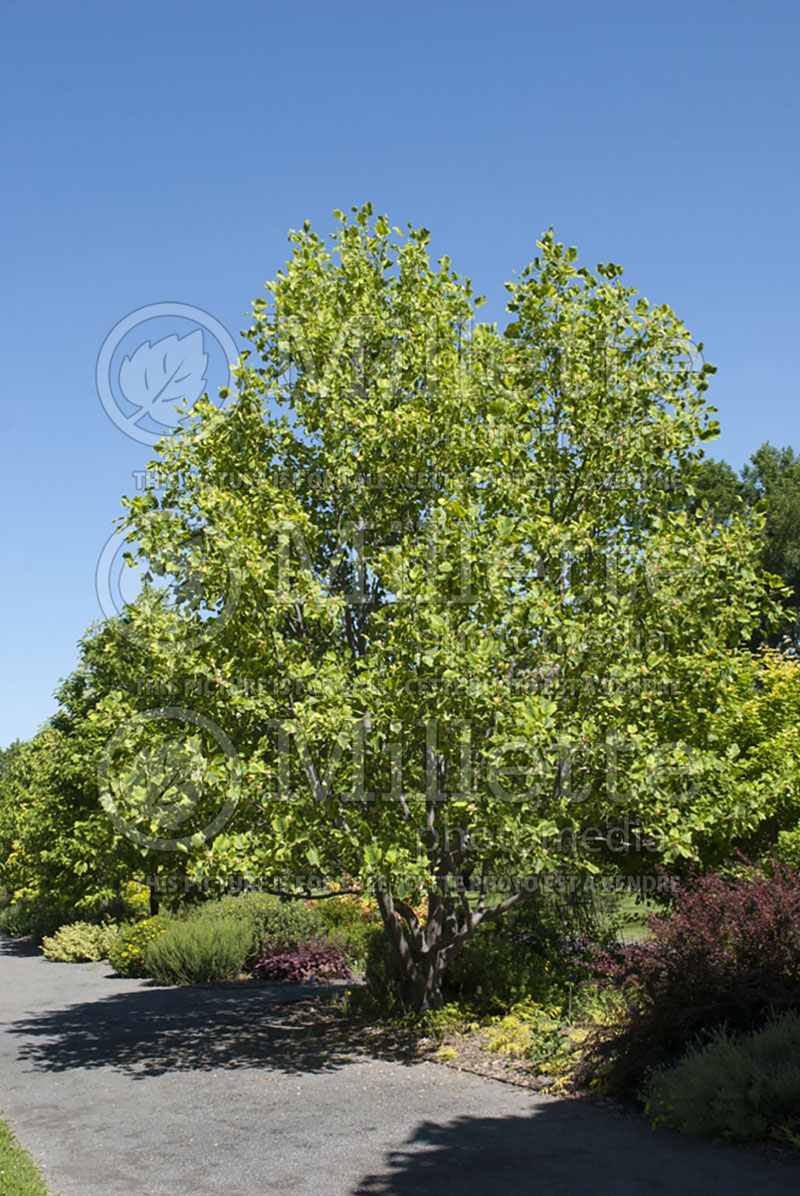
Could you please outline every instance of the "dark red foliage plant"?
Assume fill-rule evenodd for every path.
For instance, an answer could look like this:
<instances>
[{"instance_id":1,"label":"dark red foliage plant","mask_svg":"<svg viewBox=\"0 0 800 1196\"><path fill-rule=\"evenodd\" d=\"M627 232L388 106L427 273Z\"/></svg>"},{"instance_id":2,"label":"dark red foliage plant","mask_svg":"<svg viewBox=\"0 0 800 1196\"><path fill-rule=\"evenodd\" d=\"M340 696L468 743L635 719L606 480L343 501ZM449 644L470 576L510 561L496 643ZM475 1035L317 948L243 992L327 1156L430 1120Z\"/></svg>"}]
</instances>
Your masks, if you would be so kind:
<instances>
[{"instance_id":1,"label":"dark red foliage plant","mask_svg":"<svg viewBox=\"0 0 800 1196\"><path fill-rule=\"evenodd\" d=\"M613 985L626 995L625 1011L615 1025L599 1028L588 1046L580 1078L599 1083L608 1091L627 1096L635 1092L648 1068L677 1060L691 1041L701 1040L723 1024L735 1031L748 1031L762 1024L770 1010L800 1009L800 872L771 857L759 865L744 860L742 867L727 873L692 874L678 884L670 912L650 918L651 940L596 952L591 969L601 985Z\"/></svg>"},{"instance_id":2,"label":"dark red foliage plant","mask_svg":"<svg viewBox=\"0 0 800 1196\"><path fill-rule=\"evenodd\" d=\"M324 941L313 941L291 945L278 944L265 950L255 965L254 974L258 979L302 983L313 980L352 979L352 973L346 963L342 949L338 944Z\"/></svg>"}]
</instances>

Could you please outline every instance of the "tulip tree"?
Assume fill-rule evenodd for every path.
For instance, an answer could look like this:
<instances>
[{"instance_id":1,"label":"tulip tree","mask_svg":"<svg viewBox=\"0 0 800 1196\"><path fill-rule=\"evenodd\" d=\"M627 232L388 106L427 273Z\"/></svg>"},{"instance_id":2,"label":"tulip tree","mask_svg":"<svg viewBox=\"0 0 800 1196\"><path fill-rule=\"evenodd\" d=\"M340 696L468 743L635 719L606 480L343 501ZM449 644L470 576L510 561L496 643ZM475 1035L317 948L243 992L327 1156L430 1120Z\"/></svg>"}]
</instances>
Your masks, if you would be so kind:
<instances>
[{"instance_id":1,"label":"tulip tree","mask_svg":"<svg viewBox=\"0 0 800 1196\"><path fill-rule=\"evenodd\" d=\"M368 205L338 220L330 240L305 227L290 234L292 259L253 306L250 346L235 371L237 393L223 411L202 399L187 427L160 445L157 486L128 500L127 533L173 589L174 609L191 649L174 644L176 668L194 673L193 707L220 726L235 745L242 769L241 798L228 825L210 842L199 866L210 872L267 866L302 888L304 878L350 875L371 887L417 1009L440 1002L443 971L483 922L513 907L554 869L575 875L658 848L660 859L688 858L716 812L690 800L704 756L684 733L687 712L711 712L731 652L758 620L764 588L755 563L752 530L734 519L717 527L668 501L670 488L717 427L704 395L712 371L669 306L649 306L610 264L588 270L550 232L537 243L538 255L507 288L510 322L503 331L476 319L481 301L446 258L430 263L426 229L394 229ZM186 548L204 533L213 552Z\"/></svg>"}]
</instances>

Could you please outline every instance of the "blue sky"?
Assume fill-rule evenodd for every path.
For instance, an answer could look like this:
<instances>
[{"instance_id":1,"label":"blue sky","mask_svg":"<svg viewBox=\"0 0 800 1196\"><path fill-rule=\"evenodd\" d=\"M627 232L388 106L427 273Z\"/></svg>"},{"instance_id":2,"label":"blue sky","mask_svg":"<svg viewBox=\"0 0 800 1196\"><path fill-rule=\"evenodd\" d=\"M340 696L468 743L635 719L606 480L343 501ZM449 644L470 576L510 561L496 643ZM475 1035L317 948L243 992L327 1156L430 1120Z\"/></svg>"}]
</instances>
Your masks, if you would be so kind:
<instances>
[{"instance_id":1,"label":"blue sky","mask_svg":"<svg viewBox=\"0 0 800 1196\"><path fill-rule=\"evenodd\" d=\"M113 424L99 404L95 364L108 333L133 310L167 301L198 307L238 337L251 302L287 258L286 231L308 219L322 232L333 228L332 209L370 201L394 223L428 226L434 257L445 253L488 299L485 318L503 320L504 281L534 256L536 236L552 224L559 240L578 246L581 261L622 263L627 281L679 313L719 370L709 397L719 409L724 434L709 450L738 467L765 440L800 448L797 357L799 240L797 51L800 13L796 0L683 0L660 6L622 0L509 1L496 7L464 0L409 1L401 6L215 2L208 0L141 0L127 6L102 0L2 0L3 160L10 166L0 200L5 281L0 334L3 340L2 623L5 686L0 705L0 744L30 736L55 708L51 690L75 666L77 637L102 612L95 589L95 568L126 494L152 453Z\"/></svg>"}]
</instances>

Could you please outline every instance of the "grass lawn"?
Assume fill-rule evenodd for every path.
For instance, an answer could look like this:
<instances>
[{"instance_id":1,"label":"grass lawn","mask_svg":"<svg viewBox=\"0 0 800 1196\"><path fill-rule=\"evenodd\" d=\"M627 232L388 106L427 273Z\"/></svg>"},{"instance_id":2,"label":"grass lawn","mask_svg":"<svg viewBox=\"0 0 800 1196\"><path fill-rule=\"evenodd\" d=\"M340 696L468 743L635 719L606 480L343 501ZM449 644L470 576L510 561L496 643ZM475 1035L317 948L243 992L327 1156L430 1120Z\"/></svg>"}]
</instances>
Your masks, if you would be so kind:
<instances>
[{"instance_id":1,"label":"grass lawn","mask_svg":"<svg viewBox=\"0 0 800 1196\"><path fill-rule=\"evenodd\" d=\"M44 1183L28 1153L21 1148L4 1121L0 1117L0 1192L5 1196L50 1196L50 1192Z\"/></svg>"},{"instance_id":2,"label":"grass lawn","mask_svg":"<svg viewBox=\"0 0 800 1196\"><path fill-rule=\"evenodd\" d=\"M650 914L664 912L654 903L650 903L646 899L637 901L635 894L626 894L621 898L619 909L624 921L619 931L619 938L629 941L639 941L649 937L647 922Z\"/></svg>"}]
</instances>

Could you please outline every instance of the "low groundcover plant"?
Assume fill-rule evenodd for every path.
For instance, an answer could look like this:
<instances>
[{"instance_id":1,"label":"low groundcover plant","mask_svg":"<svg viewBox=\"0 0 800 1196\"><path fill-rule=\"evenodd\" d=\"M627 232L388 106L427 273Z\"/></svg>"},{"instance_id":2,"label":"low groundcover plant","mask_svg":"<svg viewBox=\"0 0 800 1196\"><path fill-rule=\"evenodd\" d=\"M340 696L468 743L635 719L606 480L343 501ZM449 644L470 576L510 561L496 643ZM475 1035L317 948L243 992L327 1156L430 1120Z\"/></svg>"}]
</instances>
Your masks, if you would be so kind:
<instances>
[{"instance_id":1,"label":"low groundcover plant","mask_svg":"<svg viewBox=\"0 0 800 1196\"><path fill-rule=\"evenodd\" d=\"M716 1031L708 1043L691 1047L676 1065L650 1072L643 1090L645 1109L655 1126L661 1124L689 1134L714 1140L758 1140L770 1137L786 1140L800 1146L800 1013L788 1012L771 1018L759 1031L737 1036L724 1028Z\"/></svg>"}]
</instances>

